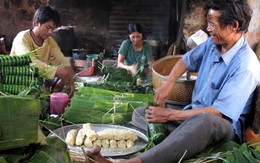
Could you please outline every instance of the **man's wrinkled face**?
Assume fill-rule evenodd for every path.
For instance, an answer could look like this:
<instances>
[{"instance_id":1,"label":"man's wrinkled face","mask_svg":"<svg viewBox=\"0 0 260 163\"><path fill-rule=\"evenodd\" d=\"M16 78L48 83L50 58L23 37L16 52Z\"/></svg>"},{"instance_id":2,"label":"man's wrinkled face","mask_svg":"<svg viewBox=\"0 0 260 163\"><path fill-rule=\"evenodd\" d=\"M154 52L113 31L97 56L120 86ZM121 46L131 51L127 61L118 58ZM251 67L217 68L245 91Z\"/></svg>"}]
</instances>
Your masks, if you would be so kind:
<instances>
[{"instance_id":1,"label":"man's wrinkled face","mask_svg":"<svg viewBox=\"0 0 260 163\"><path fill-rule=\"evenodd\" d=\"M231 32L230 25L226 26L227 27L222 27L219 21L219 18L221 14L221 12L217 10L210 9L207 14L207 30L212 38L214 43L217 45L223 45L227 43L229 39Z\"/></svg>"}]
</instances>

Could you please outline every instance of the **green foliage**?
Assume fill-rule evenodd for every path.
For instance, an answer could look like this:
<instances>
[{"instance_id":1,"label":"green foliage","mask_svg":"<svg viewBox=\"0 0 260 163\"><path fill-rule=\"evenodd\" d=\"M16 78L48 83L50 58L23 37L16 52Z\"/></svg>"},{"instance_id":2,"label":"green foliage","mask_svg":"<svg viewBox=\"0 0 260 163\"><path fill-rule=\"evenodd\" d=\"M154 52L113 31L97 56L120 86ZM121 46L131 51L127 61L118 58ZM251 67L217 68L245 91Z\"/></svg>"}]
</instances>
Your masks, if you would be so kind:
<instances>
[{"instance_id":1,"label":"green foliage","mask_svg":"<svg viewBox=\"0 0 260 163\"><path fill-rule=\"evenodd\" d=\"M62 141L56 137L52 136L45 138L47 145L33 144L31 144L28 146L2 151L0 153L0 163L5 163L1 161L4 160L9 163L17 163L24 162L37 163L42 162L47 163L69 163L71 162L69 154L67 149L67 145Z\"/></svg>"},{"instance_id":2,"label":"green foliage","mask_svg":"<svg viewBox=\"0 0 260 163\"><path fill-rule=\"evenodd\" d=\"M38 135L37 133L38 129L38 123L40 112L40 101L38 100L25 97L15 96L0 96L0 114L1 134L0 147L0 151L3 150L15 148L25 146L31 143L35 143L37 139Z\"/></svg>"},{"instance_id":3,"label":"green foliage","mask_svg":"<svg viewBox=\"0 0 260 163\"><path fill-rule=\"evenodd\" d=\"M249 144L244 143L240 145L232 141L227 141L229 142L225 142L209 147L200 154L196 156L193 158L183 161L183 163L204 163L209 162L214 163L212 162L229 163L259 163L259 159L260 153L248 145Z\"/></svg>"},{"instance_id":4,"label":"green foliage","mask_svg":"<svg viewBox=\"0 0 260 163\"><path fill-rule=\"evenodd\" d=\"M125 69L121 68L113 67L106 66L99 62L98 63L98 67L103 75L104 80L102 81L104 82L96 82L84 83L85 87L86 86L105 89L115 91L122 92L137 93L154 94L154 93L151 81L151 76L147 76L142 69L142 67L139 68L137 75L133 77L131 73Z\"/></svg>"},{"instance_id":5,"label":"green foliage","mask_svg":"<svg viewBox=\"0 0 260 163\"><path fill-rule=\"evenodd\" d=\"M33 86L41 85L42 83L42 78L40 78L38 73L38 69L30 66L31 60L30 56L35 54L36 50L27 53L20 56L0 56L0 91L6 94L11 94L16 95L23 90L29 88Z\"/></svg>"}]
</instances>

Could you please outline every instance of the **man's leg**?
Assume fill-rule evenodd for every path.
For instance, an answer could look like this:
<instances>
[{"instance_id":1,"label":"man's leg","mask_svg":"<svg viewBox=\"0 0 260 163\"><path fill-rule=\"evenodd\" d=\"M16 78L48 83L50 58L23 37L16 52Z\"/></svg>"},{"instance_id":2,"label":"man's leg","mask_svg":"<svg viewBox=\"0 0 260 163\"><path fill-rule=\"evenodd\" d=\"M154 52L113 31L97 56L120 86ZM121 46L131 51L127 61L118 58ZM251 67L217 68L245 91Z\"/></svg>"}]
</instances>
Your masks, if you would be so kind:
<instances>
[{"instance_id":1,"label":"man's leg","mask_svg":"<svg viewBox=\"0 0 260 163\"><path fill-rule=\"evenodd\" d=\"M131 124L145 131L147 131L147 122L145 120L145 107L141 107L134 109L132 116L132 119Z\"/></svg>"},{"instance_id":2,"label":"man's leg","mask_svg":"<svg viewBox=\"0 0 260 163\"><path fill-rule=\"evenodd\" d=\"M178 162L185 152L187 151L184 158L186 159L196 155L204 150L210 144L226 140L232 140L234 132L231 123L223 118L217 117L209 113L203 113L198 115L197 115L190 118L185 121L177 128L162 142L151 149L143 153L138 156L142 161L144 163L157 163L161 162L166 163L173 163Z\"/></svg>"}]
</instances>

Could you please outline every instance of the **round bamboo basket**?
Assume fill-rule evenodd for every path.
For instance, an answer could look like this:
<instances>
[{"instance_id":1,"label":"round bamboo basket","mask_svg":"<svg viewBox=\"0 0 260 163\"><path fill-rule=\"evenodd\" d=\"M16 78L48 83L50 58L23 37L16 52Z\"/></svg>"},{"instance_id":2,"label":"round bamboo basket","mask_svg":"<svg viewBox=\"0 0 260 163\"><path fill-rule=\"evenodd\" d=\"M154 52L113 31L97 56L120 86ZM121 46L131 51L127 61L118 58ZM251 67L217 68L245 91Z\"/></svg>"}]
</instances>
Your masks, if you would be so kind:
<instances>
[{"instance_id":1,"label":"round bamboo basket","mask_svg":"<svg viewBox=\"0 0 260 163\"><path fill-rule=\"evenodd\" d=\"M154 89L160 87L167 78L169 75L172 69L177 62L182 56L180 55L176 55L174 56L167 56L155 61L152 67L152 82ZM193 87L194 89L195 80L189 80L185 78L181 79L177 80L174 84L168 99L170 104L171 103L178 104L182 105L181 104L185 105L191 102Z\"/></svg>"}]
</instances>

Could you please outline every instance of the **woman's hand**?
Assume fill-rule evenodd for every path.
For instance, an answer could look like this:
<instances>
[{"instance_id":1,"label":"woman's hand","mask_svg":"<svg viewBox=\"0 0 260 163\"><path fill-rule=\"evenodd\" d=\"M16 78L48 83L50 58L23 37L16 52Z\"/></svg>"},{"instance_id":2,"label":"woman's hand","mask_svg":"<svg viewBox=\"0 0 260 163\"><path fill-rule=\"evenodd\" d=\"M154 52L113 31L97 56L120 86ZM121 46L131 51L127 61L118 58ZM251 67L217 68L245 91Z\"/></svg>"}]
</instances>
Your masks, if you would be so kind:
<instances>
[{"instance_id":1,"label":"woman's hand","mask_svg":"<svg viewBox=\"0 0 260 163\"><path fill-rule=\"evenodd\" d=\"M132 76L135 76L137 73L137 64L136 64L129 66L128 70L131 72Z\"/></svg>"}]
</instances>

